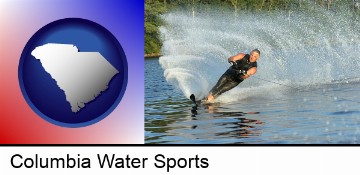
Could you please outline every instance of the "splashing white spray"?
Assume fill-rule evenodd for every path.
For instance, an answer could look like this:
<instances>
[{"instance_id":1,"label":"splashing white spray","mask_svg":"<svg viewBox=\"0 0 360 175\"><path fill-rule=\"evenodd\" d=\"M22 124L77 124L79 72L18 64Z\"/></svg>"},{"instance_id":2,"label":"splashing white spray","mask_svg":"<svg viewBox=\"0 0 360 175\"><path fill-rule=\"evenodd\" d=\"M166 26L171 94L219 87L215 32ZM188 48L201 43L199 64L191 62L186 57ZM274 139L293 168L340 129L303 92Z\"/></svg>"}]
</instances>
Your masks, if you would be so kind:
<instances>
[{"instance_id":1,"label":"splashing white spray","mask_svg":"<svg viewBox=\"0 0 360 175\"><path fill-rule=\"evenodd\" d=\"M356 21L352 21L350 15L317 10L319 11L306 13L293 13L290 17L280 13L264 14L242 14L235 18L231 13L214 11L200 14L194 18L190 15L180 12L175 12L163 15L166 25L160 28L163 39L162 57L159 59L167 81L180 88L187 98L192 93L199 97L205 96L228 67L227 58L240 52L247 53L253 49L258 48L261 52L261 57L258 62L258 73L254 75L268 80L296 86L323 84L346 79L356 79L360 74L360 60L359 56L360 46L360 38L359 25ZM277 85L254 78L248 78L237 87L221 96L218 100L227 101L239 100L255 93L263 93L264 90L268 91Z\"/></svg>"}]
</instances>

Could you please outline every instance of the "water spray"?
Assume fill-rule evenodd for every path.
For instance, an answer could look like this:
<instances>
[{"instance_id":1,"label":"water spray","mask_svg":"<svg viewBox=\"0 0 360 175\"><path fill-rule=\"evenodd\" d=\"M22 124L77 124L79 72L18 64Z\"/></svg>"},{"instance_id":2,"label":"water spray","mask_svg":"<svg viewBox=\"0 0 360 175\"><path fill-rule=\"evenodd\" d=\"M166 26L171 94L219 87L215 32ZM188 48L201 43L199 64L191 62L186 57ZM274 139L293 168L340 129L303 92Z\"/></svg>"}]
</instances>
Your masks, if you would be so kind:
<instances>
[{"instance_id":1,"label":"water spray","mask_svg":"<svg viewBox=\"0 0 360 175\"><path fill-rule=\"evenodd\" d=\"M254 81L246 80L239 85L242 92L247 89L268 89L277 82L289 82L287 83L278 83L278 85L299 89L293 86L291 82L296 82L296 86L320 85L348 79L358 79L360 74L360 58L359 54L360 48L360 23L352 20L351 14L339 12L333 13L328 11L316 10L308 12L293 12L290 17L282 12L276 12L264 14L251 14L247 13L239 14L235 19L231 12L220 12L216 10L200 14L194 17L184 12L175 12L163 15L166 25L160 28L163 40L162 55L159 60L163 69L166 80L182 91L185 97L189 97L193 93L198 97L206 96L210 89L215 85L217 80L228 68L227 58L241 52L248 53L255 48L259 48L262 54L258 62L258 70L255 78L267 81Z\"/></svg>"}]
</instances>

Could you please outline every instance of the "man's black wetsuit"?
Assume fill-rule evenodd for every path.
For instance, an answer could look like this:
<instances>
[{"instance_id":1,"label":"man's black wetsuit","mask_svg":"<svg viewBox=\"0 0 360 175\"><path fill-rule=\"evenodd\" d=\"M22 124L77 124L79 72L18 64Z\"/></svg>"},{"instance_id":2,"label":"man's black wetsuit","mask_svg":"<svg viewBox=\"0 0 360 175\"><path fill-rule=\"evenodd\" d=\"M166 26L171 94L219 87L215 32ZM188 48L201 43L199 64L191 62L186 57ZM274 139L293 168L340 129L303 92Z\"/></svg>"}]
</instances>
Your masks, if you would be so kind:
<instances>
[{"instance_id":1,"label":"man's black wetsuit","mask_svg":"<svg viewBox=\"0 0 360 175\"><path fill-rule=\"evenodd\" d=\"M243 70L247 71L251 68L253 67L257 67L257 62L250 62L250 56L251 55L247 54L240 60L236 60L234 64L221 76L217 83L212 89L210 92L213 97L215 98L222 94L223 93L233 88L243 81L241 77L241 70Z\"/></svg>"}]
</instances>

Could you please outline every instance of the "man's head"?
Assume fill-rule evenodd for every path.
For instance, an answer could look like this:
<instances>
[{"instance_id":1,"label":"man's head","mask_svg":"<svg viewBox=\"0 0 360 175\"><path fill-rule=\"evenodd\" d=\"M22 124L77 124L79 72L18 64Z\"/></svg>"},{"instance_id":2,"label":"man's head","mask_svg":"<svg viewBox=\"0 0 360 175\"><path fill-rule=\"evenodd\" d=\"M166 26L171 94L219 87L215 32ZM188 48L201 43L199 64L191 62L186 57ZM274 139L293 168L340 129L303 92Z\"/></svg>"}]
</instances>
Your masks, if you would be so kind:
<instances>
[{"instance_id":1,"label":"man's head","mask_svg":"<svg viewBox=\"0 0 360 175\"><path fill-rule=\"evenodd\" d=\"M250 54L250 59L252 62L257 61L260 57L260 51L257 49L255 49L251 51Z\"/></svg>"}]
</instances>

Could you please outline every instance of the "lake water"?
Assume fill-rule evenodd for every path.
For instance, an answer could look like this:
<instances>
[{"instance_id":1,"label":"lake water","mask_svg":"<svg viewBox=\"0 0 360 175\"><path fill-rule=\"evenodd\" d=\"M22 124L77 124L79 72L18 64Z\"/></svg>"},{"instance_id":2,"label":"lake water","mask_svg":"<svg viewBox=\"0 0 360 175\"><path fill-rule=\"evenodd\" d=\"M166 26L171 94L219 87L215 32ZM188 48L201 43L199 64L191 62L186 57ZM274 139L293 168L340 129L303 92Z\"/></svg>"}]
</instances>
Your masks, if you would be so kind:
<instances>
[{"instance_id":1,"label":"lake water","mask_svg":"<svg viewBox=\"0 0 360 175\"><path fill-rule=\"evenodd\" d=\"M302 90L279 85L259 92L240 101L235 101L227 103L217 103L199 106L197 110L193 110L191 101L184 96L181 91L166 81L163 75L163 70L159 63L159 59L146 59L145 64L145 143L205 144L231 144L235 143L258 144L339 144L345 144L360 143L360 101L360 83L356 81L335 82L318 86L296 87ZM253 77L245 81L260 81ZM235 90L241 91L241 88Z\"/></svg>"}]
</instances>

